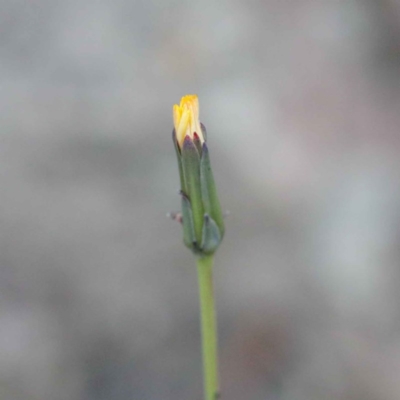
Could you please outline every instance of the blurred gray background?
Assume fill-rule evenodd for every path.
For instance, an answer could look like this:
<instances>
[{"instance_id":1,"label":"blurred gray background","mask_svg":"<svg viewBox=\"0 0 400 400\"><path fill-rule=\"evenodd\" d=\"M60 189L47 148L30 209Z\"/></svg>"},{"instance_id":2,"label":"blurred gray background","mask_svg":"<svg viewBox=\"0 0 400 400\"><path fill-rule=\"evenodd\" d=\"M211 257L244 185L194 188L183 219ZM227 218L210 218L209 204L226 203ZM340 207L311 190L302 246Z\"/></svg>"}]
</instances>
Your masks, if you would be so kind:
<instances>
[{"instance_id":1,"label":"blurred gray background","mask_svg":"<svg viewBox=\"0 0 400 400\"><path fill-rule=\"evenodd\" d=\"M396 400L400 398L400 3L395 0L210 1L2 0L0 15L0 400L201 400L202 389L196 270L191 253L183 246L180 226L164 216L169 211L179 209L179 180L172 140L172 105L187 93L199 95L202 121L207 127L212 161L223 207L229 211L225 240L217 255L215 276L219 321L222 400Z\"/></svg>"}]
</instances>

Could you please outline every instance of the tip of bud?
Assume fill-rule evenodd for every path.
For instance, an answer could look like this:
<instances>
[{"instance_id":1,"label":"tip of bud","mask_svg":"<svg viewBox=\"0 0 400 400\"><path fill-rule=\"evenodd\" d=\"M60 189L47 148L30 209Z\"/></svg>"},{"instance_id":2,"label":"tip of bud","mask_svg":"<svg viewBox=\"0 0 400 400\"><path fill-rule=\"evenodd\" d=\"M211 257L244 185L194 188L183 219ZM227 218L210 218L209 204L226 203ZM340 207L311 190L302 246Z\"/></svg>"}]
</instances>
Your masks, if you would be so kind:
<instances>
[{"instance_id":1,"label":"tip of bud","mask_svg":"<svg viewBox=\"0 0 400 400\"><path fill-rule=\"evenodd\" d=\"M182 97L179 105L175 104L173 107L173 115L174 125L176 133L177 142L180 148L182 146L186 136L190 136L193 140L195 133L199 138L202 144L204 141L201 125L199 119L199 104L197 95L187 95Z\"/></svg>"}]
</instances>

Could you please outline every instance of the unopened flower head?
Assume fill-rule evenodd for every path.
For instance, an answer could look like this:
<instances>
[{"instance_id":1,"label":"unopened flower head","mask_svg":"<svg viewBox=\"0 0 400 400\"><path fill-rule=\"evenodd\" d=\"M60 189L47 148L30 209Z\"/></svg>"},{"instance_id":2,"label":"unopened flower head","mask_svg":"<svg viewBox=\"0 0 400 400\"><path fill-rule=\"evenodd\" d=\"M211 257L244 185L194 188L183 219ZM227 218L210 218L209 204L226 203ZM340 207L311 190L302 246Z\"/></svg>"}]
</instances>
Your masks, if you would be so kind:
<instances>
[{"instance_id":1,"label":"unopened flower head","mask_svg":"<svg viewBox=\"0 0 400 400\"><path fill-rule=\"evenodd\" d=\"M202 145L204 142L204 138L201 127L199 119L199 104L197 95L187 95L181 98L180 105L175 104L173 107L173 117L177 143L181 149L182 148L185 137L188 136L193 140L196 133Z\"/></svg>"},{"instance_id":2,"label":"unopened flower head","mask_svg":"<svg viewBox=\"0 0 400 400\"><path fill-rule=\"evenodd\" d=\"M178 161L181 189L182 214L180 220L183 226L184 243L196 254L200 256L214 253L218 247L224 235L224 222L211 167L209 151L205 138L205 127L199 122L199 103L196 95L187 95L181 98L180 105L173 105L174 130L172 135Z\"/></svg>"}]
</instances>

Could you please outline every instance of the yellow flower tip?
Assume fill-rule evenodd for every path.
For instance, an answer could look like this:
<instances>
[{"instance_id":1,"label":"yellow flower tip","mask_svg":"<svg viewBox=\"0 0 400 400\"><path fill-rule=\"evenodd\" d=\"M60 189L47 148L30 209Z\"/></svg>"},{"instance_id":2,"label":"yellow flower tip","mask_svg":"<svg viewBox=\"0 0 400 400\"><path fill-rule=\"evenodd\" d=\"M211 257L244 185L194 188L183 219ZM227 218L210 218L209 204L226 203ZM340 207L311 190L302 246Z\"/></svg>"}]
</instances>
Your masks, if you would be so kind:
<instances>
[{"instance_id":1,"label":"yellow flower tip","mask_svg":"<svg viewBox=\"0 0 400 400\"><path fill-rule=\"evenodd\" d=\"M199 104L197 95L185 95L181 100L179 105L175 104L173 107L173 118L177 141L180 148L182 147L184 140L187 135L193 139L196 132L202 145L204 143L204 139L200 124L199 117Z\"/></svg>"}]
</instances>

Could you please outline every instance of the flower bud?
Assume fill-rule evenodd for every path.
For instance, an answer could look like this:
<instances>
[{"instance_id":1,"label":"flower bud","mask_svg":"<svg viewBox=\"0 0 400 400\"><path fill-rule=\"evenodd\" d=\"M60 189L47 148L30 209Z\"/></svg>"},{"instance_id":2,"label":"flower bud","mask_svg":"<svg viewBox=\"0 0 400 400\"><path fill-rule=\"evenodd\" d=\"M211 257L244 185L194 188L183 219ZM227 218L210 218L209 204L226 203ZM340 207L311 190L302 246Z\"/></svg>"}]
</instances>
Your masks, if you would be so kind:
<instances>
[{"instance_id":1,"label":"flower bud","mask_svg":"<svg viewBox=\"0 0 400 400\"><path fill-rule=\"evenodd\" d=\"M199 103L196 95L187 95L182 98L180 104L173 107L173 118L174 122L173 139L177 156L181 186L182 210L182 217L184 244L199 256L214 253L222 240L224 233L224 226L223 217L212 172L208 148L206 142L206 131L199 119Z\"/></svg>"}]
</instances>

